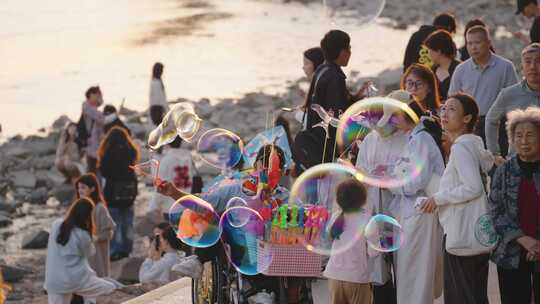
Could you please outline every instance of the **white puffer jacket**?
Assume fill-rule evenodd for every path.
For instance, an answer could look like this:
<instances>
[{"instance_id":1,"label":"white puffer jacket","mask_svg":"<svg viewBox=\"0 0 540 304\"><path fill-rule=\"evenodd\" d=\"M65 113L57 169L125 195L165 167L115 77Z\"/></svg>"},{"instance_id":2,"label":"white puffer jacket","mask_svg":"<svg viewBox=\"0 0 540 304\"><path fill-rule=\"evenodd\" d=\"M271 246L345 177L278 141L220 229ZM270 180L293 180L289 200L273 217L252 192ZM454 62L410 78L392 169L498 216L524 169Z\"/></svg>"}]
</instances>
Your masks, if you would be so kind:
<instances>
[{"instance_id":1,"label":"white puffer jacket","mask_svg":"<svg viewBox=\"0 0 540 304\"><path fill-rule=\"evenodd\" d=\"M435 201L439 208L439 219L446 236L446 248L449 253L461 256L469 256L489 252L489 248L479 243L475 236L475 230L476 222L480 216L487 213L486 195L482 179L481 172L486 173L492 168L495 159L490 152L484 148L483 140L478 136L471 134L466 134L458 137L452 145L449 161L440 182L440 188L434 196Z\"/></svg>"}]
</instances>

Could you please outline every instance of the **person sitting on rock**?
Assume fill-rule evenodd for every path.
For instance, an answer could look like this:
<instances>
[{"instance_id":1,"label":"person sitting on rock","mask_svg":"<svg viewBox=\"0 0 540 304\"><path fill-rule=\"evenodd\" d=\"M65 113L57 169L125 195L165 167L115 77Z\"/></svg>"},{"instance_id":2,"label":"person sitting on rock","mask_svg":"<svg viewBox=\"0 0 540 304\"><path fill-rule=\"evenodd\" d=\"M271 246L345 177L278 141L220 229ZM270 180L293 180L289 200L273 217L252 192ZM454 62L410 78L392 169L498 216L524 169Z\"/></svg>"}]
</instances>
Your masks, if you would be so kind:
<instances>
[{"instance_id":1,"label":"person sitting on rock","mask_svg":"<svg viewBox=\"0 0 540 304\"><path fill-rule=\"evenodd\" d=\"M81 161L81 152L76 142L77 134L77 126L74 122L69 122L61 134L59 143L56 152L55 167L66 177L66 183L71 183L84 172L84 170Z\"/></svg>"}]
</instances>

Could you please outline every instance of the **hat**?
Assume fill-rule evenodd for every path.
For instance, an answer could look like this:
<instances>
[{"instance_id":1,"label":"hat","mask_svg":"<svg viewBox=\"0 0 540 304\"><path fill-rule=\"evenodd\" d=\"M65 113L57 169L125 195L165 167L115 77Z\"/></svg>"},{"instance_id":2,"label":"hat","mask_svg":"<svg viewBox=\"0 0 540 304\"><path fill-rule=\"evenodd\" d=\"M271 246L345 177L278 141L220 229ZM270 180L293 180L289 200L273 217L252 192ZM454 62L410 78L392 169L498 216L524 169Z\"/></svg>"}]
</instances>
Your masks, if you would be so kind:
<instances>
[{"instance_id":1,"label":"hat","mask_svg":"<svg viewBox=\"0 0 540 304\"><path fill-rule=\"evenodd\" d=\"M407 91L403 90L396 90L387 95L387 97L401 102L407 105L409 105L413 100L411 96ZM386 105L383 105L383 115L379 121L378 120L377 125L378 127L382 127L387 124L394 112L396 111L396 107L389 105L384 104Z\"/></svg>"},{"instance_id":2,"label":"hat","mask_svg":"<svg viewBox=\"0 0 540 304\"><path fill-rule=\"evenodd\" d=\"M540 43L531 43L522 50L521 55L522 56L528 53L535 52L540 52Z\"/></svg>"},{"instance_id":3,"label":"hat","mask_svg":"<svg viewBox=\"0 0 540 304\"><path fill-rule=\"evenodd\" d=\"M528 5L532 3L536 5L537 5L537 0L516 0L517 10L515 14L518 15L523 12L524 8Z\"/></svg>"}]
</instances>

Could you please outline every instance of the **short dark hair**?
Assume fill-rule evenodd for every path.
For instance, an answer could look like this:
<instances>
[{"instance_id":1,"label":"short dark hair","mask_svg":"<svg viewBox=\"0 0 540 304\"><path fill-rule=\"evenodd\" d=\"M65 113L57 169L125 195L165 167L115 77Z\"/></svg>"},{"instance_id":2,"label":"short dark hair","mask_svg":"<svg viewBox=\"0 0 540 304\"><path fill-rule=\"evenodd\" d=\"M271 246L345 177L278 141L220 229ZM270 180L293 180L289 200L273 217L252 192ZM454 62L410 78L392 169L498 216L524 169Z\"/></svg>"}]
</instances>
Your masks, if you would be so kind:
<instances>
[{"instance_id":1,"label":"short dark hair","mask_svg":"<svg viewBox=\"0 0 540 304\"><path fill-rule=\"evenodd\" d=\"M471 115L472 117L471 121L467 125L467 130L470 134L474 129L477 123L479 115L479 109L477 103L473 97L469 95L462 92L457 93L449 96L447 100L451 99L455 99L459 101L462 106L464 115Z\"/></svg>"},{"instance_id":2,"label":"short dark hair","mask_svg":"<svg viewBox=\"0 0 540 304\"><path fill-rule=\"evenodd\" d=\"M117 111L117 109L112 105L108 105L110 104L106 105L105 106L103 110L104 114L108 115L109 114L116 113Z\"/></svg>"},{"instance_id":3,"label":"short dark hair","mask_svg":"<svg viewBox=\"0 0 540 304\"><path fill-rule=\"evenodd\" d=\"M469 29L475 26L483 26L487 28L487 27L484 21L479 18L475 18L468 21L465 26L464 35L465 41L466 43L466 35Z\"/></svg>"},{"instance_id":4,"label":"short dark hair","mask_svg":"<svg viewBox=\"0 0 540 304\"><path fill-rule=\"evenodd\" d=\"M179 136L178 136L170 143L169 144L170 147L173 148L177 149L181 147L183 141L181 137Z\"/></svg>"},{"instance_id":5,"label":"short dark hair","mask_svg":"<svg viewBox=\"0 0 540 304\"><path fill-rule=\"evenodd\" d=\"M90 98L90 95L95 94L101 94L101 91L99 86L93 86L89 88L88 88L86 92L85 91L85 95L87 99Z\"/></svg>"},{"instance_id":6,"label":"short dark hair","mask_svg":"<svg viewBox=\"0 0 540 304\"><path fill-rule=\"evenodd\" d=\"M440 29L444 29L451 33L455 33L457 27L455 18L452 14L448 13L441 13L434 18L433 23L434 26Z\"/></svg>"},{"instance_id":7,"label":"short dark hair","mask_svg":"<svg viewBox=\"0 0 540 304\"><path fill-rule=\"evenodd\" d=\"M177 236L172 226L169 226L164 228L161 234L161 237L167 241L173 249L179 251L183 249L183 245L179 238Z\"/></svg>"},{"instance_id":8,"label":"short dark hair","mask_svg":"<svg viewBox=\"0 0 540 304\"><path fill-rule=\"evenodd\" d=\"M321 41L320 44L325 60L329 62L335 61L338 57L341 51L346 49L350 47L350 36L346 32L339 30L332 30L327 32Z\"/></svg>"},{"instance_id":9,"label":"short dark hair","mask_svg":"<svg viewBox=\"0 0 540 304\"><path fill-rule=\"evenodd\" d=\"M455 58L457 52L457 48L449 32L445 30L437 30L429 35L424 41L424 45L428 48L432 50L440 52L446 56L453 59Z\"/></svg>"},{"instance_id":10,"label":"short dark hair","mask_svg":"<svg viewBox=\"0 0 540 304\"><path fill-rule=\"evenodd\" d=\"M270 159L270 155L272 151L272 149L276 149L274 150L277 151L280 161L280 169L283 169L285 164L285 157L284 153L282 149L276 145L270 144L263 146L258 152L256 157L255 162L262 160L263 160L263 164L265 168L269 168ZM255 168L255 163L253 165Z\"/></svg>"}]
</instances>

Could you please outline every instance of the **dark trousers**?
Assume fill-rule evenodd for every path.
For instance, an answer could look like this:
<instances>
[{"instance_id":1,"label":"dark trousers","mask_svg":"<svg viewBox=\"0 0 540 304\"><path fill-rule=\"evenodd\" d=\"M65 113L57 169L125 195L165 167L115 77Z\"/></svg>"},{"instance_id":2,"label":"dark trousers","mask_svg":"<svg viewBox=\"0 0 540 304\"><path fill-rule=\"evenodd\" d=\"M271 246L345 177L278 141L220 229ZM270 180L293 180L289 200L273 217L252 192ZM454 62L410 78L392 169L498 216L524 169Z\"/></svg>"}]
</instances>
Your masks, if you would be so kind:
<instances>
[{"instance_id":1,"label":"dark trousers","mask_svg":"<svg viewBox=\"0 0 540 304\"><path fill-rule=\"evenodd\" d=\"M501 299L501 304L527 304L531 303L532 294L534 293L534 299L536 304L540 304L540 272L534 272L534 262L527 262L524 257L520 259L519 269L505 269L497 266L497 269Z\"/></svg>"},{"instance_id":2,"label":"dark trousers","mask_svg":"<svg viewBox=\"0 0 540 304\"><path fill-rule=\"evenodd\" d=\"M373 304L396 304L397 302L395 282L395 277L389 280L383 285L377 286L373 284ZM385 257L389 259L390 263L395 271L393 260L393 254L389 254Z\"/></svg>"},{"instance_id":3,"label":"dark trousers","mask_svg":"<svg viewBox=\"0 0 540 304\"><path fill-rule=\"evenodd\" d=\"M456 256L449 253L444 250L444 304L488 304L487 289L489 262L489 254L485 254L473 256Z\"/></svg>"}]
</instances>

